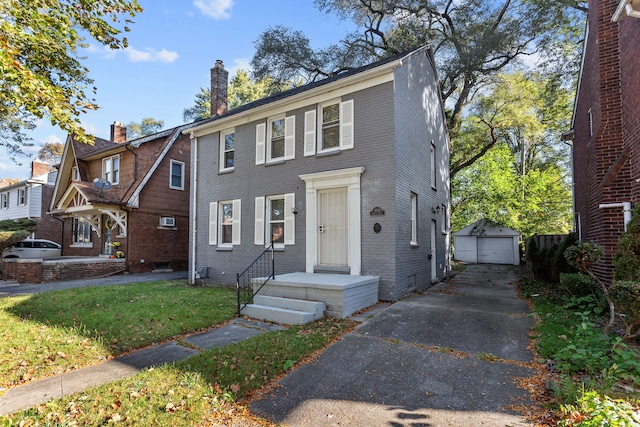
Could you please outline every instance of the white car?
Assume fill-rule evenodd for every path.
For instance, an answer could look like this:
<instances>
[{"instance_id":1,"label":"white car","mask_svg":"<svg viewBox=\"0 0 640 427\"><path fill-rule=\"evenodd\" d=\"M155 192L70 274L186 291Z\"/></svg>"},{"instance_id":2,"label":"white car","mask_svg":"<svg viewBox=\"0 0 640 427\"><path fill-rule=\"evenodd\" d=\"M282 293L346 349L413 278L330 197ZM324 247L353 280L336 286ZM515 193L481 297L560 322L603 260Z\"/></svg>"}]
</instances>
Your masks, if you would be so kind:
<instances>
[{"instance_id":1,"label":"white car","mask_svg":"<svg viewBox=\"0 0 640 427\"><path fill-rule=\"evenodd\" d=\"M56 258L61 256L61 245L52 241L43 239L27 239L17 243L13 246L5 249L2 253L2 257L7 259L11 258L32 259L41 259Z\"/></svg>"}]
</instances>

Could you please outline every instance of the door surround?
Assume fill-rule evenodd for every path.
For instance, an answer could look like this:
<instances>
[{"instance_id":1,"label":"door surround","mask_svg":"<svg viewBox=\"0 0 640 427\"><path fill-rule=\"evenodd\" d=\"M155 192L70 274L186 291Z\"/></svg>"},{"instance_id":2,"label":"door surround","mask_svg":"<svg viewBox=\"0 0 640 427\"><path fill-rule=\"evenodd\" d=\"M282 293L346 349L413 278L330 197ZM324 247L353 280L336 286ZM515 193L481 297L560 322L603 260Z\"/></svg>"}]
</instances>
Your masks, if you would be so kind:
<instances>
[{"instance_id":1,"label":"door surround","mask_svg":"<svg viewBox=\"0 0 640 427\"><path fill-rule=\"evenodd\" d=\"M315 267L318 263L318 236L316 231L318 227L318 190L343 187L347 187L348 252L348 263L350 275L360 275L361 269L361 236L360 177L365 170L364 166L344 169L298 175L305 182L306 192L306 273L313 273Z\"/></svg>"}]
</instances>

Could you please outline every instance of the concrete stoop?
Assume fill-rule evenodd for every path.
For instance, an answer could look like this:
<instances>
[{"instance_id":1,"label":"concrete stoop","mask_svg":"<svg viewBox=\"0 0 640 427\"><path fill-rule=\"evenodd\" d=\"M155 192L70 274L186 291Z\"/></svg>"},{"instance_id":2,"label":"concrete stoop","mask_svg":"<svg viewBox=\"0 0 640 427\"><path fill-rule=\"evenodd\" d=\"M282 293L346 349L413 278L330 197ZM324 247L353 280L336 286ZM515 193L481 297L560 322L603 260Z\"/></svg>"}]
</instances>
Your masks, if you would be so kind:
<instances>
[{"instance_id":1,"label":"concrete stoop","mask_svg":"<svg viewBox=\"0 0 640 427\"><path fill-rule=\"evenodd\" d=\"M302 300L282 297L278 297L255 295L253 304L249 304L243 309L241 313L251 318L283 324L291 325L308 323L314 321L323 317L326 310L326 304L322 302Z\"/></svg>"}]
</instances>

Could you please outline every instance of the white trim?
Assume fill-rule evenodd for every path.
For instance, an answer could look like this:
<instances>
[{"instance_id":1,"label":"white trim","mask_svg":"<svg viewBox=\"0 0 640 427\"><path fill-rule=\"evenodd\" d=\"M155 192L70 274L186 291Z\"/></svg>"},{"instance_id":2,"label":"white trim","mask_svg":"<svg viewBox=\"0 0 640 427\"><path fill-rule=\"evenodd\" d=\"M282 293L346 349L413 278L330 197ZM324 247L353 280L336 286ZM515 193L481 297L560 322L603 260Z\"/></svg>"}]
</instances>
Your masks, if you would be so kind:
<instances>
[{"instance_id":1,"label":"white trim","mask_svg":"<svg viewBox=\"0 0 640 427\"><path fill-rule=\"evenodd\" d=\"M316 110L306 111L304 117L305 122L304 125L304 156L311 156L315 155L316 151Z\"/></svg>"},{"instance_id":2,"label":"white trim","mask_svg":"<svg viewBox=\"0 0 640 427\"><path fill-rule=\"evenodd\" d=\"M254 245L265 245L265 196L260 196L255 198L254 207L255 216L254 225Z\"/></svg>"},{"instance_id":3,"label":"white trim","mask_svg":"<svg viewBox=\"0 0 640 427\"><path fill-rule=\"evenodd\" d=\"M295 158L295 115L285 117L285 145L284 156L285 160L291 160Z\"/></svg>"},{"instance_id":4,"label":"white trim","mask_svg":"<svg viewBox=\"0 0 640 427\"><path fill-rule=\"evenodd\" d=\"M340 119L340 126L339 124L340 132L340 149L343 150L352 149L354 146L354 101L352 99L340 103L339 109Z\"/></svg>"},{"instance_id":5,"label":"white trim","mask_svg":"<svg viewBox=\"0 0 640 427\"><path fill-rule=\"evenodd\" d=\"M306 273L313 273L318 261L317 236L318 222L317 211L318 207L317 196L318 190L333 188L347 187L348 237L348 263L351 275L360 275L361 269L361 218L360 195L360 178L365 169L364 167L352 168L300 175L299 177L306 183L306 204L307 208L306 223Z\"/></svg>"},{"instance_id":6,"label":"white trim","mask_svg":"<svg viewBox=\"0 0 640 427\"><path fill-rule=\"evenodd\" d=\"M218 215L217 202L210 202L209 211L209 245L217 245L217 219Z\"/></svg>"},{"instance_id":7,"label":"white trim","mask_svg":"<svg viewBox=\"0 0 640 427\"><path fill-rule=\"evenodd\" d=\"M285 149L286 141L285 143L286 127L286 118L283 116L276 117L271 117L267 119L266 137L266 141L264 145L265 153L265 163L268 163L272 161L280 161L285 159ZM276 157L272 157L272 152L273 148L272 144L273 134L273 123L278 121L282 121L285 128L283 133L282 138L283 149L282 156ZM256 143L256 150L258 150L258 143Z\"/></svg>"},{"instance_id":8,"label":"white trim","mask_svg":"<svg viewBox=\"0 0 640 427\"><path fill-rule=\"evenodd\" d=\"M316 153L324 153L336 151L339 151L341 147L342 123L342 106L339 99L333 99L326 102L319 104L317 108L318 109L317 118L317 134L316 141L317 139ZM325 148L324 145L324 132L323 111L326 107L337 106L338 108L338 122L335 126L338 130L338 137L337 146Z\"/></svg>"},{"instance_id":9,"label":"white trim","mask_svg":"<svg viewBox=\"0 0 640 427\"><path fill-rule=\"evenodd\" d=\"M294 215L295 207L295 193L288 193L284 195L284 245L295 245L295 213Z\"/></svg>"},{"instance_id":10,"label":"white trim","mask_svg":"<svg viewBox=\"0 0 640 427\"><path fill-rule=\"evenodd\" d=\"M115 185L119 184L120 180L121 164L120 154L114 155L102 158L102 178L107 179L110 183ZM118 168L116 170L114 167L114 162L117 159ZM107 172L105 164L107 162L109 162L109 169ZM115 181L113 175L115 175L114 171L117 171L117 178ZM110 178L107 178L107 173L109 174Z\"/></svg>"},{"instance_id":11,"label":"white trim","mask_svg":"<svg viewBox=\"0 0 640 427\"><path fill-rule=\"evenodd\" d=\"M255 164L260 165L265 163L265 155L266 123L261 123L256 125L256 151Z\"/></svg>"}]
</instances>

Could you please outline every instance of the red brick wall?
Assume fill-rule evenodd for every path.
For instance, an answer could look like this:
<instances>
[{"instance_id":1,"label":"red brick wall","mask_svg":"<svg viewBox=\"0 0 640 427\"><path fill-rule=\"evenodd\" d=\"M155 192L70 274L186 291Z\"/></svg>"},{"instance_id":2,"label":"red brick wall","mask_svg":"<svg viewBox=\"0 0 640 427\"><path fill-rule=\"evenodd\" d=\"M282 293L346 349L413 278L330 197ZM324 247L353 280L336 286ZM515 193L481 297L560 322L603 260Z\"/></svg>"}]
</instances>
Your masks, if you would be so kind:
<instances>
[{"instance_id":1,"label":"red brick wall","mask_svg":"<svg viewBox=\"0 0 640 427\"><path fill-rule=\"evenodd\" d=\"M63 224L61 220L57 219L51 215L47 215L46 213L49 209L49 204L53 194L54 187L51 185L42 185L42 208L41 217L38 221L38 226L35 232L35 238L46 239L62 244Z\"/></svg>"},{"instance_id":2,"label":"red brick wall","mask_svg":"<svg viewBox=\"0 0 640 427\"><path fill-rule=\"evenodd\" d=\"M105 259L98 262L94 259L85 261L80 260L66 261L57 261L25 260L13 259L3 261L3 276L4 280L14 280L20 283L43 283L56 281L81 279L101 276L124 271L125 267L124 260L112 259Z\"/></svg>"}]
</instances>

